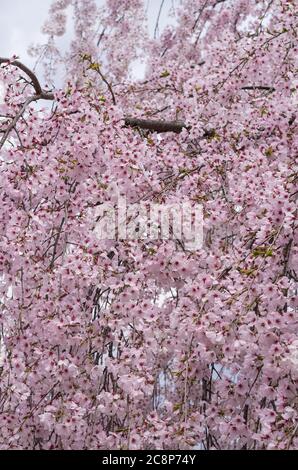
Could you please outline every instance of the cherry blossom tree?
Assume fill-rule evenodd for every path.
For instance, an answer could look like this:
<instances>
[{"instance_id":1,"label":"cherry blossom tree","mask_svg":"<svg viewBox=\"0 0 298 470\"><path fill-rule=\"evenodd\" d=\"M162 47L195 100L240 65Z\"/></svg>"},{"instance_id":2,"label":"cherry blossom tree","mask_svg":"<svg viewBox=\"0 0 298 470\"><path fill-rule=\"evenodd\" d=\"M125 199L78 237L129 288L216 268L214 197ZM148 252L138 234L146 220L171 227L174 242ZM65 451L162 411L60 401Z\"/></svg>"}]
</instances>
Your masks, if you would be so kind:
<instances>
[{"instance_id":1,"label":"cherry blossom tree","mask_svg":"<svg viewBox=\"0 0 298 470\"><path fill-rule=\"evenodd\" d=\"M298 12L296 0L186 0L172 2L170 24L153 37L148 33L145 1L137 0L107 0L102 8L93 0L54 0L44 30L46 42L31 49L45 65L45 79L25 66L19 57L0 58L0 77L3 99L0 105L0 211L1 327L0 402L0 449L297 449L297 393L298 371L297 308L297 241L296 222L297 180ZM116 204L115 185L129 203L181 204L185 201L202 205L204 217L204 241L201 250L187 250L182 239L99 239L96 235L96 210L104 203ZM73 39L66 54L59 51L56 39L64 34L67 16L72 10L74 21ZM147 65L144 79L134 79L134 66L140 59ZM57 73L66 76L61 87L52 87Z\"/></svg>"}]
</instances>

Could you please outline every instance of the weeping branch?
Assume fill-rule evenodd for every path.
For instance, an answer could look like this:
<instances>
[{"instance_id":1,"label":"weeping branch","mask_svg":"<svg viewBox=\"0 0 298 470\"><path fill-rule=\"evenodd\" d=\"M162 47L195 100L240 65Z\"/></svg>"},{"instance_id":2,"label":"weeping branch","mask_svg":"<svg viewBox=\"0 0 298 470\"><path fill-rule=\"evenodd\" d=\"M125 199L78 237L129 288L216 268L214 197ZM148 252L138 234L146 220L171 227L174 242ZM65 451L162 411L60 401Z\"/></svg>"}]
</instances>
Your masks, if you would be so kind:
<instances>
[{"instance_id":1,"label":"weeping branch","mask_svg":"<svg viewBox=\"0 0 298 470\"><path fill-rule=\"evenodd\" d=\"M54 99L54 94L49 92L44 91L41 87L39 81L34 73L29 68L19 61L17 60L10 61L10 60L11 59L7 58L0 57L0 65L4 63L8 65L12 65L17 67L25 73L31 80L31 84L34 88L35 92L35 95L39 98L37 99L52 100Z\"/></svg>"},{"instance_id":2,"label":"weeping branch","mask_svg":"<svg viewBox=\"0 0 298 470\"><path fill-rule=\"evenodd\" d=\"M0 57L0 65L4 63L4 64L11 65L15 66L25 73L31 80L30 84L32 85L35 91L34 95L27 98L24 103L21 107L16 115L11 121L4 133L0 141L0 149L3 147L10 133L14 128L17 133L16 125L19 120L23 115L26 109L30 103L35 101L42 100L54 100L54 94L43 90L36 75L29 68L19 61L17 60L10 61L10 59L6 58Z\"/></svg>"},{"instance_id":3,"label":"weeping branch","mask_svg":"<svg viewBox=\"0 0 298 470\"><path fill-rule=\"evenodd\" d=\"M154 39L156 39L159 25L159 21L162 9L164 4L164 0L162 0L160 6L156 22L154 32Z\"/></svg>"},{"instance_id":4,"label":"weeping branch","mask_svg":"<svg viewBox=\"0 0 298 470\"><path fill-rule=\"evenodd\" d=\"M11 122L6 129L3 136L2 137L0 143L0 149L2 148L12 129L15 128L16 125L18 121L24 113L26 109L29 104L37 99L34 95L33 97L29 97L25 102L19 111Z\"/></svg>"}]
</instances>

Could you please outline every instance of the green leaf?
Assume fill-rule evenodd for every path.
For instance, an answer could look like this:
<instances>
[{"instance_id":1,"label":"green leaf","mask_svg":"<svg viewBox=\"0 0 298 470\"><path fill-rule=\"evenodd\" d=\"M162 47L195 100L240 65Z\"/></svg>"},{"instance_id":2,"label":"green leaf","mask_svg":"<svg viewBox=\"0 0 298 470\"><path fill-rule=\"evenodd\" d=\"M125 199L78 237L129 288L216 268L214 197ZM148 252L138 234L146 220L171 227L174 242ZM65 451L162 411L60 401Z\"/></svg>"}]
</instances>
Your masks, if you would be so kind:
<instances>
[{"instance_id":1,"label":"green leaf","mask_svg":"<svg viewBox=\"0 0 298 470\"><path fill-rule=\"evenodd\" d=\"M168 70L165 70L160 76L160 78L164 78L169 76L170 74Z\"/></svg>"},{"instance_id":2,"label":"green leaf","mask_svg":"<svg viewBox=\"0 0 298 470\"><path fill-rule=\"evenodd\" d=\"M272 248L260 247L258 247L253 250L252 255L255 257L261 256L262 257L268 257L273 256L273 252Z\"/></svg>"}]
</instances>

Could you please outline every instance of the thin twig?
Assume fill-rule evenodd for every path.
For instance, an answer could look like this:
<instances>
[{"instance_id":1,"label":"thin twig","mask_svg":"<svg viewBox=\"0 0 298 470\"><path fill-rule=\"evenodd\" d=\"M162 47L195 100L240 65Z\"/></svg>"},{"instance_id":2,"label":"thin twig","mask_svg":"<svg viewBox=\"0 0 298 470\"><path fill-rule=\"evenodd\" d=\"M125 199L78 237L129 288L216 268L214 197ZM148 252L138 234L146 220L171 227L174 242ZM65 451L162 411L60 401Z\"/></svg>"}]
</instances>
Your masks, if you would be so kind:
<instances>
[{"instance_id":1,"label":"thin twig","mask_svg":"<svg viewBox=\"0 0 298 470\"><path fill-rule=\"evenodd\" d=\"M106 27L104 27L101 33L97 42L97 45L98 47L105 33L106 29Z\"/></svg>"},{"instance_id":2,"label":"thin twig","mask_svg":"<svg viewBox=\"0 0 298 470\"><path fill-rule=\"evenodd\" d=\"M97 71L105 84L106 84L112 97L113 104L116 105L116 101L114 93L111 85L107 80L98 67Z\"/></svg>"},{"instance_id":3,"label":"thin twig","mask_svg":"<svg viewBox=\"0 0 298 470\"><path fill-rule=\"evenodd\" d=\"M163 2L161 2L157 18L154 31L154 39L156 39L157 35L158 28L159 24L159 21L162 9L164 4L164 0L161 1Z\"/></svg>"},{"instance_id":4,"label":"thin twig","mask_svg":"<svg viewBox=\"0 0 298 470\"><path fill-rule=\"evenodd\" d=\"M91 56L90 56L86 55L88 56L83 57L83 60L88 60L89 64L90 62L89 69L96 71L99 75L103 81L107 86L110 93L112 97L113 104L116 105L116 99L113 91L112 86L110 83L103 74L100 69L100 65L99 64L92 61Z\"/></svg>"},{"instance_id":5,"label":"thin twig","mask_svg":"<svg viewBox=\"0 0 298 470\"><path fill-rule=\"evenodd\" d=\"M7 138L11 131L15 126L25 111L27 107L32 101L36 101L38 98L35 96L34 96L27 98L27 99L23 105L20 110L14 118L10 124L7 128L4 134L1 139L0 144L0 149L2 148Z\"/></svg>"},{"instance_id":6,"label":"thin twig","mask_svg":"<svg viewBox=\"0 0 298 470\"><path fill-rule=\"evenodd\" d=\"M49 268L51 269L52 268L54 264L55 258L57 252L57 248L61 233L62 229L65 220L64 216L62 219L59 227L58 230L54 244L52 256Z\"/></svg>"},{"instance_id":7,"label":"thin twig","mask_svg":"<svg viewBox=\"0 0 298 470\"><path fill-rule=\"evenodd\" d=\"M201 8L196 19L194 24L192 28L192 31L194 31L198 23L202 13L207 5L208 1L209 0L206 0L204 4Z\"/></svg>"}]
</instances>

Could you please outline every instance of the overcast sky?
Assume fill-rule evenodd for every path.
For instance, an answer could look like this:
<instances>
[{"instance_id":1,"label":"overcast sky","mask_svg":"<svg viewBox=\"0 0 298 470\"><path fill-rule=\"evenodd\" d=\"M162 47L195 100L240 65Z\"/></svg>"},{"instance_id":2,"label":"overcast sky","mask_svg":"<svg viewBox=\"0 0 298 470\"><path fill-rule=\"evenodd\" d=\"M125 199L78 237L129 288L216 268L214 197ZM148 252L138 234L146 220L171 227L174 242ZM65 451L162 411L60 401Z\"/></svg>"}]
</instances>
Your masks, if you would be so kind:
<instances>
[{"instance_id":1,"label":"overcast sky","mask_svg":"<svg viewBox=\"0 0 298 470\"><path fill-rule=\"evenodd\" d=\"M35 43L41 43L45 41L45 37L41 32L41 28L48 14L48 9L52 0L0 0L0 56L11 56L15 54L19 56L23 62L30 66L34 65L35 59L28 56L27 51L30 44Z\"/></svg>"}]
</instances>

